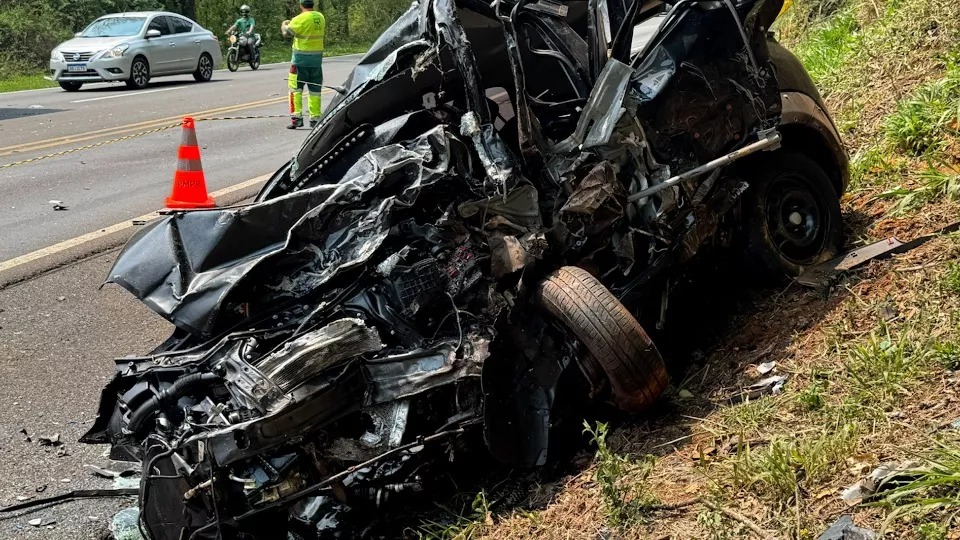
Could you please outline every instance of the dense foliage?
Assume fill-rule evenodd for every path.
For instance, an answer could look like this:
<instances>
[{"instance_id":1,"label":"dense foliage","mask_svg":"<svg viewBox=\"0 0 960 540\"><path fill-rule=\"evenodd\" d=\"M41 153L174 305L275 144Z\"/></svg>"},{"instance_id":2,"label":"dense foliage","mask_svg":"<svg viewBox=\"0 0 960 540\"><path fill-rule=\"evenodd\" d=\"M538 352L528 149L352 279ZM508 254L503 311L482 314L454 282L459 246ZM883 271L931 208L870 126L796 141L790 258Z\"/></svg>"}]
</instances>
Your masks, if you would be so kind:
<instances>
[{"instance_id":1,"label":"dense foliage","mask_svg":"<svg viewBox=\"0 0 960 540\"><path fill-rule=\"evenodd\" d=\"M124 11L165 10L183 14L193 19L220 36L239 16L239 6L245 3L250 4L260 32L268 44L281 42L279 27L282 20L290 18L299 12L297 0L173 0L0 0L0 77L42 69L48 61L50 50L101 15ZM328 20L327 37L328 44L371 42L400 14L409 7L410 0L318 0L317 4Z\"/></svg>"}]
</instances>

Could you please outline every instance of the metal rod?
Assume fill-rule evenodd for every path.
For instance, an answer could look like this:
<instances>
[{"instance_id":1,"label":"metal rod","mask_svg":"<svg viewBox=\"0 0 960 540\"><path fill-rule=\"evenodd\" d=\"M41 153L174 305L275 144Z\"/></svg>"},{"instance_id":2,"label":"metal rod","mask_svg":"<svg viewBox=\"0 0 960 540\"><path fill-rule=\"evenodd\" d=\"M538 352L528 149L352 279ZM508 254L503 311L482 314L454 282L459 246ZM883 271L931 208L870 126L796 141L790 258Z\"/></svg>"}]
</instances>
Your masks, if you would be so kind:
<instances>
[{"instance_id":1,"label":"metal rod","mask_svg":"<svg viewBox=\"0 0 960 540\"><path fill-rule=\"evenodd\" d=\"M640 191L629 196L628 201L633 202L650 196L673 186L683 181L708 172L731 163L756 152L779 144L781 137L778 132L773 134L739 149L685 172L675 176L655 186Z\"/></svg>"}]
</instances>

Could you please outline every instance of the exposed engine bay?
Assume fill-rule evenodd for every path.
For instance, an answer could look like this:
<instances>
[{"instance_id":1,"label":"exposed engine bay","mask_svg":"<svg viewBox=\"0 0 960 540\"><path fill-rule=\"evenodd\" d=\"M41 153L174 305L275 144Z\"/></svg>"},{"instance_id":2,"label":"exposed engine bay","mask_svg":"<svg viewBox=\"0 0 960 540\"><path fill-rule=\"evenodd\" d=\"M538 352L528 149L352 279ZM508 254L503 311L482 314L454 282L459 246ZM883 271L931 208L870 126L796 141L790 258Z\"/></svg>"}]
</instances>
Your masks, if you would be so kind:
<instances>
[{"instance_id":1,"label":"exposed engine bay","mask_svg":"<svg viewBox=\"0 0 960 540\"><path fill-rule=\"evenodd\" d=\"M724 243L740 224L739 201L750 186L729 165L779 145L780 94L766 47L766 31L781 9L780 0L676 1L643 52L630 50L634 21L648 8L643 1L421 0L375 43L295 158L275 174L253 204L232 208L170 213L138 233L118 257L107 281L122 285L178 329L150 355L117 359L117 375L104 390L97 422L83 440L112 445L111 458L144 462L139 504L142 531L150 539L363 537L373 514L399 500L427 496L437 468L481 447L498 461L522 468L543 465L549 457L551 432L561 420L559 399L599 400L631 413L646 409L669 384L663 360L639 321L644 301L655 307L642 313L655 319L670 271L709 243Z\"/></svg>"}]
</instances>

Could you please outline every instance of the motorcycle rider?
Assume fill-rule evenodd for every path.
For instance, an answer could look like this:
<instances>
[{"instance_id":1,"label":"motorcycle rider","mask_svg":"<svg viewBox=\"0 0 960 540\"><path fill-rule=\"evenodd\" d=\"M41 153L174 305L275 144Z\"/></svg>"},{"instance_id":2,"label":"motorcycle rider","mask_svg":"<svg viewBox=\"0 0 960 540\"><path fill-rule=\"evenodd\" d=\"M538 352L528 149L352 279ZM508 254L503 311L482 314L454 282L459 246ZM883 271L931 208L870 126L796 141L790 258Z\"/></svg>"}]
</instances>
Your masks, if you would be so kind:
<instances>
[{"instance_id":1,"label":"motorcycle rider","mask_svg":"<svg viewBox=\"0 0 960 540\"><path fill-rule=\"evenodd\" d=\"M240 7L241 16L227 31L227 36L234 32L241 35L246 35L248 38L246 44L248 58L252 59L254 54L254 44L255 40L254 33L255 21L250 15L251 8L245 4Z\"/></svg>"},{"instance_id":2,"label":"motorcycle rider","mask_svg":"<svg viewBox=\"0 0 960 540\"><path fill-rule=\"evenodd\" d=\"M323 80L322 66L325 31L325 17L319 12L314 10L314 0L300 0L301 14L289 21L284 21L280 28L284 36L293 38L291 67L289 77L291 124L287 127L292 130L303 126L302 107L302 96L304 87L307 87L310 126L314 127L318 123L321 112L321 87Z\"/></svg>"}]
</instances>

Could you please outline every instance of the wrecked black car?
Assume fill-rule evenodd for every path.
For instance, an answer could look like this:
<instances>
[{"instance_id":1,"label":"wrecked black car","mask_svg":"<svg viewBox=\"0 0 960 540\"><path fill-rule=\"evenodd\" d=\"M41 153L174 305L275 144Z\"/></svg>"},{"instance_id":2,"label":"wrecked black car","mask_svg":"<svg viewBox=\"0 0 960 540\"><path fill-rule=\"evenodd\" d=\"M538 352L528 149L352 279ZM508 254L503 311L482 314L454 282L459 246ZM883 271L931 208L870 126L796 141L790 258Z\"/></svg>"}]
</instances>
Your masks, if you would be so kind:
<instances>
[{"instance_id":1,"label":"wrecked black car","mask_svg":"<svg viewBox=\"0 0 960 540\"><path fill-rule=\"evenodd\" d=\"M150 355L117 359L117 374L103 392L98 419L83 441L112 444L111 457L143 462L139 523L148 538L303 538L363 534L347 527L352 512L361 525L397 501L431 492L432 467L453 461L479 445L498 461L520 468L543 465L550 455L553 430L564 422L562 400L591 400L636 413L653 404L669 383L664 361L643 326L658 324L666 308L671 278L707 245L742 255L749 270L767 276L792 275L837 253L843 240L839 201L847 182L847 156L812 84L797 60L774 41L769 29L783 7L780 0L678 1L668 5L643 0L424 0L417 2L373 45L296 157L271 178L252 205L169 214L139 231L118 257L107 281L121 285L178 328ZM650 34L637 45L634 30Z\"/></svg>"}]
</instances>

